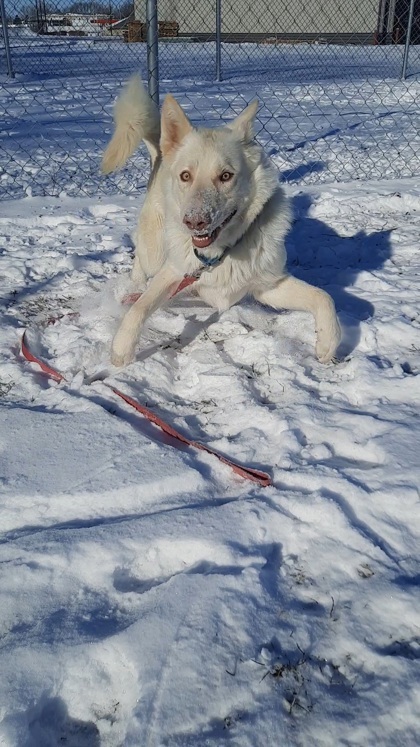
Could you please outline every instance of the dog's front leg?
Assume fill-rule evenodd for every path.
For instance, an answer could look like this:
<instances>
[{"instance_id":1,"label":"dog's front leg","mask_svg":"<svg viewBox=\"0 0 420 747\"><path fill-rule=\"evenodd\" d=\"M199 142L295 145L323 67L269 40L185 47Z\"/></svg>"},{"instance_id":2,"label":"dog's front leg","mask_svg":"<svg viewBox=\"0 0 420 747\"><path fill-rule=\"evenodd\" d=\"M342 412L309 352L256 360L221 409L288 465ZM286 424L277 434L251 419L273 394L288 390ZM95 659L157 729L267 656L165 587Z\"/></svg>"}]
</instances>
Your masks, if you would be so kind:
<instances>
[{"instance_id":1,"label":"dog's front leg","mask_svg":"<svg viewBox=\"0 0 420 747\"><path fill-rule=\"evenodd\" d=\"M133 358L136 344L141 328L148 316L160 306L175 291L182 279L179 273L172 266L165 265L151 281L149 287L133 305L124 317L112 343L111 361L115 366L126 366Z\"/></svg>"},{"instance_id":2,"label":"dog's front leg","mask_svg":"<svg viewBox=\"0 0 420 747\"><path fill-rule=\"evenodd\" d=\"M314 316L317 340L316 345L316 354L321 363L326 363L333 358L341 338L341 330L332 298L324 291L303 281L297 279L291 276L287 276L278 282L273 289L258 291L254 293L256 299L265 304L280 309L290 309L308 311Z\"/></svg>"}]
</instances>

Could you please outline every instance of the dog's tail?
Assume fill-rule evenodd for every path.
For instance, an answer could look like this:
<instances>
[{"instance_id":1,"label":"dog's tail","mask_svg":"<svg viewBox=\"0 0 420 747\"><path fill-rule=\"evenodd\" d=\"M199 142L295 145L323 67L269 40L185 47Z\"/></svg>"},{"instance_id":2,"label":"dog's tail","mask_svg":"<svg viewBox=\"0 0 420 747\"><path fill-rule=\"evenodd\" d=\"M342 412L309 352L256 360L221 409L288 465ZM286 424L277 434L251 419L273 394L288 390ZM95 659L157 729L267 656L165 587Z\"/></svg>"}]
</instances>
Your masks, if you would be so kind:
<instances>
[{"instance_id":1,"label":"dog's tail","mask_svg":"<svg viewBox=\"0 0 420 747\"><path fill-rule=\"evenodd\" d=\"M158 108L146 91L139 75L135 75L129 80L115 104L114 109L114 116L115 128L113 136L104 153L102 160L102 172L107 174L123 167L127 160L134 152L143 140L148 148L153 164L159 154L160 122Z\"/></svg>"}]
</instances>

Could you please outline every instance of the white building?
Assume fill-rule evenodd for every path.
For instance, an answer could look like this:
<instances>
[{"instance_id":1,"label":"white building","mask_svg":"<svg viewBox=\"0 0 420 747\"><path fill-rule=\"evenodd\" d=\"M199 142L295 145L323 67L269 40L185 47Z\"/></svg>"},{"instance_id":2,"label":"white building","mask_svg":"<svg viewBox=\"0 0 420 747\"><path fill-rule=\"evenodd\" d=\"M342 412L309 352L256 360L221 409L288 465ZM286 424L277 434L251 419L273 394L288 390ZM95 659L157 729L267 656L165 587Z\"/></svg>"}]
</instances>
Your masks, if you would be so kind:
<instances>
[{"instance_id":1,"label":"white building","mask_svg":"<svg viewBox=\"0 0 420 747\"><path fill-rule=\"evenodd\" d=\"M241 36L248 35L255 38L259 35L266 37L273 36L287 40L314 40L345 42L364 42L371 43L385 38L396 41L397 25L401 23L401 13L396 8L399 2L405 3L408 11L409 0L221 0L222 16L222 34L227 35L233 41L239 41ZM215 35L215 0L158 0L159 21L176 21L179 25L179 34L192 36ZM136 20L145 21L145 0L134 0L135 14Z\"/></svg>"},{"instance_id":2,"label":"white building","mask_svg":"<svg viewBox=\"0 0 420 747\"><path fill-rule=\"evenodd\" d=\"M113 25L118 21L111 19L106 15L97 14L67 13L63 14L55 13L47 13L45 17L40 21L34 18L33 23L37 25L37 29L40 33L58 35L91 36L98 36L108 34Z\"/></svg>"}]
</instances>

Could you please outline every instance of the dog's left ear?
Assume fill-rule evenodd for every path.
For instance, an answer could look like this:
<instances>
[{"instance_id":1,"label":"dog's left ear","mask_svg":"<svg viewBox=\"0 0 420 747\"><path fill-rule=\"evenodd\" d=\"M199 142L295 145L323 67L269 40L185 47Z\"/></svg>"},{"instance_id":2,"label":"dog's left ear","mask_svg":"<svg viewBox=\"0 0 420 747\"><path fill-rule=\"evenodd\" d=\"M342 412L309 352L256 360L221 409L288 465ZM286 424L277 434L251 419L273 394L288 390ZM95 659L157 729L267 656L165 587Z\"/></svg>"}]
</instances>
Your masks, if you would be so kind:
<instances>
[{"instance_id":1,"label":"dog's left ear","mask_svg":"<svg viewBox=\"0 0 420 747\"><path fill-rule=\"evenodd\" d=\"M258 100L255 100L247 106L243 112L226 126L233 131L245 142L250 142L254 137L254 123L259 104Z\"/></svg>"}]
</instances>

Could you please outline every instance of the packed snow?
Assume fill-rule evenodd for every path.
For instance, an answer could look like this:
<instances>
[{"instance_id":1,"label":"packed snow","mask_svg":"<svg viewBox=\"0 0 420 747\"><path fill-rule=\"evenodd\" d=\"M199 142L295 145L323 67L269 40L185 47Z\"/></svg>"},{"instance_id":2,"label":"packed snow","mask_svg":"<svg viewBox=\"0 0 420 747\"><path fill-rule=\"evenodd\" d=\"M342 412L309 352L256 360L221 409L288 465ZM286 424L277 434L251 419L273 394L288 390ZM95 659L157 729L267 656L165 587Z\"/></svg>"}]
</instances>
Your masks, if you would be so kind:
<instances>
[{"instance_id":1,"label":"packed snow","mask_svg":"<svg viewBox=\"0 0 420 747\"><path fill-rule=\"evenodd\" d=\"M285 156L282 128L274 155L283 176L285 167L301 170L287 190L296 217L287 240L290 272L331 292L344 330L337 365L322 366L315 360L312 319L302 312L278 313L247 300L219 316L186 291L152 316L141 337L135 363L120 371L109 364L110 341L123 311L121 299L130 288L131 235L144 194L145 153L140 152L118 179L119 188L132 184L130 195L115 194L117 182L99 177L91 160L80 158L80 173L62 163L62 150L76 160L85 147L78 136L82 108L92 128L92 156L98 161L111 126L110 107L126 69L97 86L97 78L85 79L78 90L64 75L5 83L0 98L10 107L28 106L30 86L38 105L32 133L48 141L33 150L23 119L21 135L7 136L6 150L17 169L13 180L3 180L16 199L3 202L0 218L1 301L0 432L1 474L0 571L0 744L6 747L222 747L377 745L389 747L417 745L420 728L418 669L420 656L419 545L420 338L419 277L420 180L373 181L384 170L378 121L351 130L376 163L362 180L338 184L340 158L353 175L359 160L339 133L323 140L323 162L331 183L316 186L303 184L314 139ZM274 485L264 489L242 479L211 455L179 445L116 398L106 384L112 384L166 418L177 429L244 464L270 472ZM163 83L184 102L193 94L197 119L215 124L214 106L225 106L213 83L207 104L205 79L192 84L176 68ZM21 357L18 343L25 328L32 349L67 377L58 385ZM244 75L221 85L224 97L250 100L258 84ZM57 91L70 91L81 108L57 115ZM270 106L287 107L283 87L270 80ZM47 185L57 185L57 196L41 197L40 160ZM22 175L19 157L27 147L32 170ZM417 98L418 82L405 86L407 97ZM397 169L413 168L402 152ZM318 83L310 79L311 100L317 100ZM92 196L81 195L85 177ZM345 85L333 77L322 86ZM398 142L398 117L391 128Z\"/></svg>"}]
</instances>

